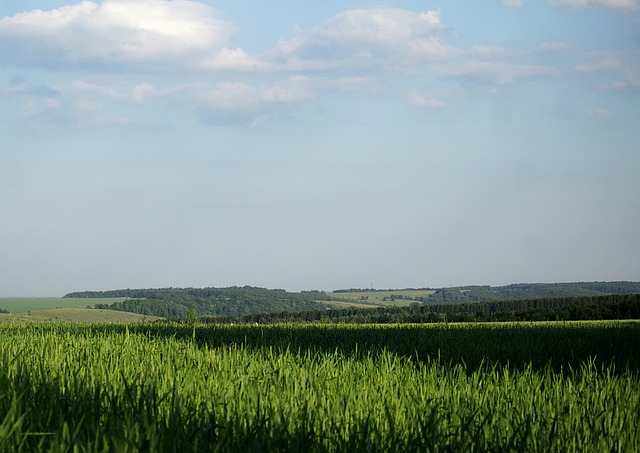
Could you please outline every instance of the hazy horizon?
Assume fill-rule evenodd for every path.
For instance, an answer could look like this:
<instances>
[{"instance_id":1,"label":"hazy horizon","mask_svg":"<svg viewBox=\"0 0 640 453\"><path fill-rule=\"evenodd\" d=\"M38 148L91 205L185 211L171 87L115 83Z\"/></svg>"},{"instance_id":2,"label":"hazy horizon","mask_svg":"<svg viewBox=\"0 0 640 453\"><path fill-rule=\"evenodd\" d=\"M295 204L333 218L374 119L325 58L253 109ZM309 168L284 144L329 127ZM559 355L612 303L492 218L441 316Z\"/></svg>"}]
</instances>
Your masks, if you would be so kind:
<instances>
[{"instance_id":1,"label":"hazy horizon","mask_svg":"<svg viewBox=\"0 0 640 453\"><path fill-rule=\"evenodd\" d=\"M318 3L139 0L17 0L0 5L0 297L54 297L77 291L134 288L254 286L292 291L356 288L408 288L550 282L640 281L640 6L636 0L502 0L446 2L392 1L382 5L368 0Z\"/></svg>"},{"instance_id":2,"label":"hazy horizon","mask_svg":"<svg viewBox=\"0 0 640 453\"><path fill-rule=\"evenodd\" d=\"M390 291L419 290L435 290L445 288L449 288L479 286L487 286L495 288L518 285L541 284L562 284L589 283L591 282L579 281L569 282L566 281L562 282L516 282L497 285L481 284L465 284L444 286L438 287L434 286L428 287L415 287L392 288L358 287L325 289L313 288L304 288L296 290L288 290L284 288L268 287L259 287L250 284L244 285L232 285L223 287L206 285L197 287L155 287L141 288L143 287L127 288L89 289L68 291L63 294L55 295L27 296L22 296L0 295L0 299L54 299L61 298L69 294L85 292L102 292L122 290L166 289L207 288L225 289L231 287L246 287L261 288L269 290L284 290L288 292L301 292L320 291L328 293L353 290L366 292L369 291L377 291L381 292ZM611 281L595 280L592 282L601 283L614 283L619 282L640 283L632 281Z\"/></svg>"}]
</instances>

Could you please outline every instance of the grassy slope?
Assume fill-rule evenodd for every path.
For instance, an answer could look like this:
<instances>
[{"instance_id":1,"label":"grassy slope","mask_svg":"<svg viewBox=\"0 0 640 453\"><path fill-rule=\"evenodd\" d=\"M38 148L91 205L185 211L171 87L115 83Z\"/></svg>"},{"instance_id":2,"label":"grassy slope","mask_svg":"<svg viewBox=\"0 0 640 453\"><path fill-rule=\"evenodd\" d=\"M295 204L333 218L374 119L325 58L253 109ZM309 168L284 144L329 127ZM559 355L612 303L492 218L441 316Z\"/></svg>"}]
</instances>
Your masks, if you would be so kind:
<instances>
[{"instance_id":1,"label":"grassy slope","mask_svg":"<svg viewBox=\"0 0 640 453\"><path fill-rule=\"evenodd\" d=\"M329 309L336 308L376 308L379 306L370 303L366 303L339 301L319 301L326 305Z\"/></svg>"},{"instance_id":2,"label":"grassy slope","mask_svg":"<svg viewBox=\"0 0 640 453\"><path fill-rule=\"evenodd\" d=\"M393 295L397 296L414 297L421 297L428 296L436 291L432 290L402 289L404 290L376 291L338 292L328 294L336 300L341 302L343 307L345 303L349 306L360 307L390 306L405 306L415 302L412 300L384 300L384 298L389 298ZM325 301L326 305L336 305L330 301Z\"/></svg>"},{"instance_id":3,"label":"grassy slope","mask_svg":"<svg viewBox=\"0 0 640 453\"><path fill-rule=\"evenodd\" d=\"M0 298L0 309L8 310L13 313L24 313L35 310L40 310L60 308L85 308L88 306L92 307L97 303L103 303L110 304L124 300L126 298L106 298L102 299L90 298Z\"/></svg>"},{"instance_id":4,"label":"grassy slope","mask_svg":"<svg viewBox=\"0 0 640 453\"><path fill-rule=\"evenodd\" d=\"M99 299L93 298L1 298L0 303L0 308L13 313L0 315L0 322L25 321L29 322L48 321L80 322L97 323L132 323L158 320L162 318L111 310L99 310L85 307L92 306L97 303L105 303L110 304L124 300L124 298L103 298Z\"/></svg>"},{"instance_id":5,"label":"grassy slope","mask_svg":"<svg viewBox=\"0 0 640 453\"><path fill-rule=\"evenodd\" d=\"M128 323L149 322L163 319L157 317L125 312L110 310L79 308L52 308L54 309L35 310L25 313L4 314L0 315L0 322L12 322L16 321L31 322L53 321L95 323Z\"/></svg>"}]
</instances>

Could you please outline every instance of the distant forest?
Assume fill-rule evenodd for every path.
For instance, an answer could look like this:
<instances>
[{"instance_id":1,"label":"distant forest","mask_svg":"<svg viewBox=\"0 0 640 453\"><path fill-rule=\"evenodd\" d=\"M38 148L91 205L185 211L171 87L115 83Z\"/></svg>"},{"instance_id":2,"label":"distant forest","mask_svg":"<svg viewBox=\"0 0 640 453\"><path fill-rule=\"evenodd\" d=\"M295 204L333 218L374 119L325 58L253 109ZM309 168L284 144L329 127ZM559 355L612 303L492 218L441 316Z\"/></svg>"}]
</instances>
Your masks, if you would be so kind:
<instances>
[{"instance_id":1,"label":"distant forest","mask_svg":"<svg viewBox=\"0 0 640 453\"><path fill-rule=\"evenodd\" d=\"M278 289L268 289L245 286L243 287L213 288L173 288L151 289L128 289L108 291L89 291L69 293L63 297L84 298L105 298L124 297L128 299L111 304L95 303L94 308L123 311L169 318L184 318L192 306L199 315L222 316L243 316L260 313L318 310L324 309L325 305L318 301L328 299L325 293L313 291L294 293Z\"/></svg>"},{"instance_id":2,"label":"distant forest","mask_svg":"<svg viewBox=\"0 0 640 453\"><path fill-rule=\"evenodd\" d=\"M295 312L268 313L251 315L240 318L234 317L205 317L201 320L208 323L258 323L262 324L300 322L345 323L413 323L448 322L532 321L640 319L640 294L619 294L603 296L585 296L464 303L430 304L415 303L409 306L389 306L365 309L359 308L351 308Z\"/></svg>"},{"instance_id":3,"label":"distant forest","mask_svg":"<svg viewBox=\"0 0 640 453\"><path fill-rule=\"evenodd\" d=\"M516 284L498 287L484 286L471 286L452 288L445 288L437 289L434 293L420 301L430 303L453 302L472 302L498 300L516 300L536 298L545 298L579 296L594 296L614 294L633 294L640 293L640 282L579 282L575 283L563 283L547 284L543 283L523 284Z\"/></svg>"},{"instance_id":4,"label":"distant forest","mask_svg":"<svg viewBox=\"0 0 640 453\"><path fill-rule=\"evenodd\" d=\"M594 296L614 294L631 294L640 293L640 282L586 282L564 283L524 283L493 287L488 285L463 286L446 288L412 288L412 290L431 290L435 293L425 296L412 296L403 294L403 290L397 290L387 289L378 291L392 293L387 299L392 300L410 300L418 302L437 304L505 300L516 300L540 298L584 296ZM345 289L333 291L335 298L339 300L352 300L342 295L345 293L372 292L377 291L372 289ZM354 303L359 299L353 299Z\"/></svg>"},{"instance_id":5,"label":"distant forest","mask_svg":"<svg viewBox=\"0 0 640 453\"><path fill-rule=\"evenodd\" d=\"M431 295L414 297L403 294L403 290L383 290L394 293L389 299L403 299L416 302L409 307L398 307L327 309L325 302L331 300L350 301L344 294L348 292L370 292L375 290L339 290L329 293L318 291L288 292L284 290L252 287L130 289L74 292L63 296L78 298L107 298L122 297L127 299L112 304L96 303L94 308L109 309L170 318L182 319L186 317L190 309L202 316L220 318L221 322L241 321L248 319L258 322L307 318L314 320L321 318L328 320L352 318L354 323L364 319L372 320L366 322L397 322L410 319L414 322L423 322L427 320L467 320L520 319L527 313L527 319L582 319L578 313L567 314L570 306L580 307L581 312L586 313L588 306L595 305L593 316L597 319L610 319L611 312L627 318L634 310L621 312L623 305L617 305L621 299L602 299L600 296L640 294L640 282L579 282L550 284L546 283L516 284L496 287L486 286L468 286L434 289ZM603 312L606 304L612 304L609 315ZM495 301L508 301L500 305ZM302 313L295 316L287 313Z\"/></svg>"}]
</instances>

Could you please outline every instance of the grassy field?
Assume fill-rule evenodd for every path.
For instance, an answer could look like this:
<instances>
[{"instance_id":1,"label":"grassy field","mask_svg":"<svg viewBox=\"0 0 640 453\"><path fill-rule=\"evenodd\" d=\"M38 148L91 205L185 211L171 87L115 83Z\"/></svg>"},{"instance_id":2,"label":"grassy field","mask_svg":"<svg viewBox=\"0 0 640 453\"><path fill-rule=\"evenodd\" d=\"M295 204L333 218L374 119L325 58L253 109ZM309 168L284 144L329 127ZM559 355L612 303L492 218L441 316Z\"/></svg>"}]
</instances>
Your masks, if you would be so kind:
<instances>
[{"instance_id":1,"label":"grassy field","mask_svg":"<svg viewBox=\"0 0 640 453\"><path fill-rule=\"evenodd\" d=\"M408 305L415 302L414 300L408 300L399 298L392 300L393 296L407 297L412 298L427 296L434 293L434 290L429 290L401 289L403 290L379 291L365 291L343 292L334 292L329 294L338 301L345 302L350 306L381 306L388 305L397 306Z\"/></svg>"},{"instance_id":2,"label":"grassy field","mask_svg":"<svg viewBox=\"0 0 640 453\"><path fill-rule=\"evenodd\" d=\"M59 308L81 308L92 307L97 303L103 303L110 304L124 300L126 298L105 298L101 299L91 298L0 298L0 309L6 310L15 313L24 313L35 310L39 310Z\"/></svg>"},{"instance_id":3,"label":"grassy field","mask_svg":"<svg viewBox=\"0 0 640 453\"><path fill-rule=\"evenodd\" d=\"M55 308L30 311L26 313L0 314L0 322L45 322L49 321L70 322L93 323L126 323L153 322L163 319L158 317L120 311L99 309L75 308Z\"/></svg>"},{"instance_id":4,"label":"grassy field","mask_svg":"<svg viewBox=\"0 0 640 453\"><path fill-rule=\"evenodd\" d=\"M338 451L540 451L563 452L639 451L640 440L640 322L583 322L579 323L496 324L364 325L196 326L162 324L124 325L45 323L0 324L0 451L296 451L315 452Z\"/></svg>"},{"instance_id":5,"label":"grassy field","mask_svg":"<svg viewBox=\"0 0 640 453\"><path fill-rule=\"evenodd\" d=\"M369 303L350 302L346 301L320 301L324 304L329 308L375 308L380 306Z\"/></svg>"},{"instance_id":6,"label":"grassy field","mask_svg":"<svg viewBox=\"0 0 640 453\"><path fill-rule=\"evenodd\" d=\"M134 323L160 320L162 318L118 311L88 308L97 303L105 303L109 304L124 300L124 298L13 298L1 298L0 303L0 309L10 311L11 314L0 314L0 323L23 322L42 322L51 321L97 323Z\"/></svg>"}]
</instances>

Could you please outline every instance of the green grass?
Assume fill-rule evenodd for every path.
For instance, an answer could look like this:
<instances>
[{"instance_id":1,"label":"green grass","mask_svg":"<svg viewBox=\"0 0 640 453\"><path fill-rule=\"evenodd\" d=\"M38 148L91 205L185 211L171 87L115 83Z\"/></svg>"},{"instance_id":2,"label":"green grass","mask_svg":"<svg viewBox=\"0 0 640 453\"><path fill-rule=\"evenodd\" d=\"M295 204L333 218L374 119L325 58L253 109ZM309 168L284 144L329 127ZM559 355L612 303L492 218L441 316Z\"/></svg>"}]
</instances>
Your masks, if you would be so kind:
<instances>
[{"instance_id":1,"label":"green grass","mask_svg":"<svg viewBox=\"0 0 640 453\"><path fill-rule=\"evenodd\" d=\"M133 313L112 310L79 308L55 308L53 309L36 310L25 313L3 314L0 315L0 322L46 322L50 321L67 322L96 323L125 323L154 322L164 319L158 317Z\"/></svg>"},{"instance_id":2,"label":"green grass","mask_svg":"<svg viewBox=\"0 0 640 453\"><path fill-rule=\"evenodd\" d=\"M297 451L314 452L337 451L541 451L564 452L638 451L640 444L640 341L640 321L575 323L360 326L186 326L162 324L132 326L49 323L0 325L0 451Z\"/></svg>"},{"instance_id":3,"label":"green grass","mask_svg":"<svg viewBox=\"0 0 640 453\"><path fill-rule=\"evenodd\" d=\"M126 298L106 298L102 299L92 298L0 298L0 308L15 313L25 313L34 310L38 310L60 308L85 308L88 306L92 307L98 303L110 304L124 300Z\"/></svg>"},{"instance_id":4,"label":"green grass","mask_svg":"<svg viewBox=\"0 0 640 453\"><path fill-rule=\"evenodd\" d=\"M324 304L329 308L375 308L380 305L375 305L371 303L348 302L346 301L319 301Z\"/></svg>"},{"instance_id":5,"label":"green grass","mask_svg":"<svg viewBox=\"0 0 640 453\"><path fill-rule=\"evenodd\" d=\"M422 290L410 289L401 289L403 290L379 291L366 291L344 292L335 292L328 294L337 300L344 301L354 302L358 304L365 304L377 306L384 306L388 305L397 306L408 305L415 302L414 300L406 300L402 299L390 300L392 296L402 296L415 298L418 297L426 297L436 291L426 289Z\"/></svg>"}]
</instances>

